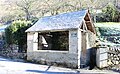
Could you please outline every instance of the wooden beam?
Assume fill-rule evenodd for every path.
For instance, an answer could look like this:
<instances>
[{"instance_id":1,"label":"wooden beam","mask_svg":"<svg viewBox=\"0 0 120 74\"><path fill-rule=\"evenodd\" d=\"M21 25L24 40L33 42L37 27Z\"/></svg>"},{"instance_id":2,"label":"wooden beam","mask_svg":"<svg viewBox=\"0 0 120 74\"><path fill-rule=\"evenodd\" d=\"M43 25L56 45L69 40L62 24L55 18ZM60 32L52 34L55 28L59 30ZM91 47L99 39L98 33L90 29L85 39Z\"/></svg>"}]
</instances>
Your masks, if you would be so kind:
<instances>
[{"instance_id":1,"label":"wooden beam","mask_svg":"<svg viewBox=\"0 0 120 74\"><path fill-rule=\"evenodd\" d=\"M86 21L84 22L91 23L91 21L90 21Z\"/></svg>"},{"instance_id":2,"label":"wooden beam","mask_svg":"<svg viewBox=\"0 0 120 74\"><path fill-rule=\"evenodd\" d=\"M88 13L87 13L84 19L86 21L90 21L90 17L89 17Z\"/></svg>"},{"instance_id":3,"label":"wooden beam","mask_svg":"<svg viewBox=\"0 0 120 74\"><path fill-rule=\"evenodd\" d=\"M84 32L88 32L86 30L80 29L80 31Z\"/></svg>"},{"instance_id":4,"label":"wooden beam","mask_svg":"<svg viewBox=\"0 0 120 74\"><path fill-rule=\"evenodd\" d=\"M83 21L84 25L83 23L85 30L88 30L85 20Z\"/></svg>"}]
</instances>

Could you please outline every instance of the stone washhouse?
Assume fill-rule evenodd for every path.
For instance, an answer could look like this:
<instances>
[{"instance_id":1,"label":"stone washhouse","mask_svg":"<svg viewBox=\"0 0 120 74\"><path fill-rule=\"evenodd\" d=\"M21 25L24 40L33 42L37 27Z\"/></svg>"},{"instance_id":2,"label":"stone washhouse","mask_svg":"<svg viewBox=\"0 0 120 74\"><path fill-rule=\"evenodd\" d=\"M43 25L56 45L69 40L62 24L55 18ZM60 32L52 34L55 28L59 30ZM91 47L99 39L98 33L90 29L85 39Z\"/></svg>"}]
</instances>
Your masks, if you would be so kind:
<instances>
[{"instance_id":1,"label":"stone washhouse","mask_svg":"<svg viewBox=\"0 0 120 74\"><path fill-rule=\"evenodd\" d=\"M67 67L76 68L80 68L80 66L84 65L90 60L88 60L89 58L87 50L93 47L94 47L96 38L96 34L94 25L91 20L90 14L88 10L79 10L81 11L70 12L57 15L53 16L48 16L41 18L31 27L26 30L27 34L27 60L32 61L36 61L42 64L55 65L63 65Z\"/></svg>"}]
</instances>

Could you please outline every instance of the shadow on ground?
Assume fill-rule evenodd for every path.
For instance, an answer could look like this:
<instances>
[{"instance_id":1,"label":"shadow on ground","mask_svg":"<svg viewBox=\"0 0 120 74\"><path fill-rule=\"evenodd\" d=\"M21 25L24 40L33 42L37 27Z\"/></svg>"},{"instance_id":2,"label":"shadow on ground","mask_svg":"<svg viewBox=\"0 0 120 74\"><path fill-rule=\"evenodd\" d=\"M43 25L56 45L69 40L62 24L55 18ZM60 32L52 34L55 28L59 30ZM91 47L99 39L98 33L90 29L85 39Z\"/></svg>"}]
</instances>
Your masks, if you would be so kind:
<instances>
[{"instance_id":1,"label":"shadow on ground","mask_svg":"<svg viewBox=\"0 0 120 74\"><path fill-rule=\"evenodd\" d=\"M111 70L115 72L116 72L120 73L120 69L109 69Z\"/></svg>"},{"instance_id":2,"label":"shadow on ground","mask_svg":"<svg viewBox=\"0 0 120 74\"><path fill-rule=\"evenodd\" d=\"M79 71L75 72L62 72L56 71L58 72L48 71L49 70L51 66L49 66L45 71L37 70L26 70L26 72L31 72L36 73L40 73L53 74L80 74L80 72Z\"/></svg>"},{"instance_id":3,"label":"shadow on ground","mask_svg":"<svg viewBox=\"0 0 120 74\"><path fill-rule=\"evenodd\" d=\"M34 70L26 70L27 72L40 73L53 74L80 74L80 72L58 72L46 71Z\"/></svg>"},{"instance_id":4,"label":"shadow on ground","mask_svg":"<svg viewBox=\"0 0 120 74\"><path fill-rule=\"evenodd\" d=\"M7 60L3 59L1 60L0 61L5 61Z\"/></svg>"}]
</instances>

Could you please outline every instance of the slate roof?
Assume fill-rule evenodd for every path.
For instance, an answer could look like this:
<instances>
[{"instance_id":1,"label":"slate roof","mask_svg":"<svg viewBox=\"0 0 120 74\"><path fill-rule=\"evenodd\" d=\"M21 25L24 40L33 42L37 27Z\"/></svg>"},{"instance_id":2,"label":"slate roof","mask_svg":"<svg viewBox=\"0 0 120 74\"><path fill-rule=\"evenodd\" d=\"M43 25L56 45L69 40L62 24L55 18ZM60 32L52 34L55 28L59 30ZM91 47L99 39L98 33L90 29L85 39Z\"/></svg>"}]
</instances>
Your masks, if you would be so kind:
<instances>
[{"instance_id":1,"label":"slate roof","mask_svg":"<svg viewBox=\"0 0 120 74\"><path fill-rule=\"evenodd\" d=\"M75 29L80 28L78 27L82 24L81 23L85 16L88 11L89 10L80 10L82 11L77 11L73 12L65 13L53 16L50 16L44 17L38 20L33 26L26 30L26 32L40 31L44 31L57 30L62 30Z\"/></svg>"}]
</instances>

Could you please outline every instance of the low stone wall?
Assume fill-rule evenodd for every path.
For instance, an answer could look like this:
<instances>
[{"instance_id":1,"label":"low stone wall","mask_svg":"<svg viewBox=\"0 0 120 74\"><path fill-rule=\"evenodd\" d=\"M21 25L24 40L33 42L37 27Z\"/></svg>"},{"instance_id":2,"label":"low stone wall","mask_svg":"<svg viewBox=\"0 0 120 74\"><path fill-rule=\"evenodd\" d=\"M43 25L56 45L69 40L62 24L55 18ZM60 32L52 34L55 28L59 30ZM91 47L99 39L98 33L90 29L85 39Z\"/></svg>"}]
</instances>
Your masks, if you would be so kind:
<instances>
[{"instance_id":1,"label":"low stone wall","mask_svg":"<svg viewBox=\"0 0 120 74\"><path fill-rule=\"evenodd\" d=\"M0 50L0 56L1 56L13 59L26 59L27 57L27 53L23 52L18 52L18 45L14 44L8 46L7 45L3 45L2 49L1 47Z\"/></svg>"},{"instance_id":2,"label":"low stone wall","mask_svg":"<svg viewBox=\"0 0 120 74\"><path fill-rule=\"evenodd\" d=\"M114 46L110 47L104 46L100 46L99 48L98 46L96 59L97 65L99 68L102 68L110 66L119 65L120 63L120 47L116 47Z\"/></svg>"},{"instance_id":3,"label":"low stone wall","mask_svg":"<svg viewBox=\"0 0 120 74\"><path fill-rule=\"evenodd\" d=\"M0 51L0 56L1 56L13 59L26 59L27 55L26 53L21 53L9 51L2 51L4 50Z\"/></svg>"},{"instance_id":4,"label":"low stone wall","mask_svg":"<svg viewBox=\"0 0 120 74\"><path fill-rule=\"evenodd\" d=\"M41 64L53 65L60 66L69 67L73 68L77 68L78 62L77 54L70 53L67 51L63 52L65 51L54 51L56 52L52 51L51 52L47 51L43 50L44 51L39 51L29 52L27 53L28 57L27 55L27 60L34 62L37 62Z\"/></svg>"},{"instance_id":5,"label":"low stone wall","mask_svg":"<svg viewBox=\"0 0 120 74\"><path fill-rule=\"evenodd\" d=\"M113 46L114 47L109 47L108 56L108 65L115 65L120 64L120 45L119 47Z\"/></svg>"},{"instance_id":6,"label":"low stone wall","mask_svg":"<svg viewBox=\"0 0 120 74\"><path fill-rule=\"evenodd\" d=\"M109 66L108 65L108 60L107 62L108 58L108 47L104 46L100 46L97 48L96 59L96 63L97 67L102 68Z\"/></svg>"}]
</instances>

